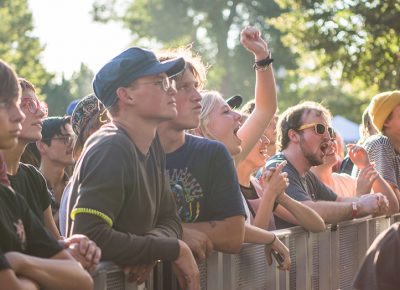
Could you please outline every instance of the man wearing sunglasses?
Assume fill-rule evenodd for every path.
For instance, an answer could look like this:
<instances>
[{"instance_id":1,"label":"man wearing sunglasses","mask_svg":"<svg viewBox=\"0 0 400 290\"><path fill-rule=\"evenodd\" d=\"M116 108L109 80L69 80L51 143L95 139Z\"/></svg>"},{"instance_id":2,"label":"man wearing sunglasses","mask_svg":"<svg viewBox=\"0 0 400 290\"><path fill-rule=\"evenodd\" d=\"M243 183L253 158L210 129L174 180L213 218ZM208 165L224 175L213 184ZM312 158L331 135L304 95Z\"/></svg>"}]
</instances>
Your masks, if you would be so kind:
<instances>
[{"instance_id":1,"label":"man wearing sunglasses","mask_svg":"<svg viewBox=\"0 0 400 290\"><path fill-rule=\"evenodd\" d=\"M49 189L52 195L51 198L52 213L57 226L59 218L58 213L62 194L69 178L65 170L69 166L74 165L74 160L72 155L75 138L71 123L71 117L48 117L43 120L42 129L42 140L35 142L40 156L40 165L39 169L45 178Z\"/></svg>"},{"instance_id":2,"label":"man wearing sunglasses","mask_svg":"<svg viewBox=\"0 0 400 290\"><path fill-rule=\"evenodd\" d=\"M72 233L83 233L94 239L102 249L104 259L126 266L125 272L130 274L137 283L142 283L157 260L172 261L181 289L199 290L199 272L194 258L188 246L181 239L182 229L165 171L165 155L156 132L157 127L160 122L173 119L177 116L175 80L169 78L183 70L185 62L181 57L160 63L153 52L136 47L132 47L121 53L103 66L94 78L93 86L96 96L109 111L110 123L105 125L88 139L76 165L71 185L71 196L77 195L77 200L72 210Z\"/></svg>"},{"instance_id":3,"label":"man wearing sunglasses","mask_svg":"<svg viewBox=\"0 0 400 290\"><path fill-rule=\"evenodd\" d=\"M336 224L342 221L374 214L386 214L388 210L388 199L380 193L368 194L358 198L348 198L340 197L320 181L309 169L313 166L321 165L324 161L325 155L330 154L332 149L331 143L335 136L334 130L330 127L331 115L329 111L321 105L314 102L306 102L289 108L279 116L278 129L278 148L279 152L268 160L266 166L268 168L275 167L277 163L287 160L287 164L283 170L288 173L290 183L285 192L293 198L305 204L313 209L323 218L326 223ZM278 229L298 225L297 219L289 215L286 221L276 216L275 221Z\"/></svg>"}]
</instances>

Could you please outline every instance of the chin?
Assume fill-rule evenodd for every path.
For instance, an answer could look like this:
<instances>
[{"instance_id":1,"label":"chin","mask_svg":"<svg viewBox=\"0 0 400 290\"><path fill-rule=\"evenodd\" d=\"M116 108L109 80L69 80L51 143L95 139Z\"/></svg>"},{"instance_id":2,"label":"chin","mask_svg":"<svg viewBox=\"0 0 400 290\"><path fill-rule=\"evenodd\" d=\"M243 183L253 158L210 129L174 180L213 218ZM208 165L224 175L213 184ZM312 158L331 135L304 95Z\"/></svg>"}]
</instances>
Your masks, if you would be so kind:
<instances>
[{"instance_id":1,"label":"chin","mask_svg":"<svg viewBox=\"0 0 400 290\"><path fill-rule=\"evenodd\" d=\"M6 150L11 149L17 145L18 143L18 138L11 138L11 139L3 141L0 144L0 149L2 150Z\"/></svg>"}]
</instances>

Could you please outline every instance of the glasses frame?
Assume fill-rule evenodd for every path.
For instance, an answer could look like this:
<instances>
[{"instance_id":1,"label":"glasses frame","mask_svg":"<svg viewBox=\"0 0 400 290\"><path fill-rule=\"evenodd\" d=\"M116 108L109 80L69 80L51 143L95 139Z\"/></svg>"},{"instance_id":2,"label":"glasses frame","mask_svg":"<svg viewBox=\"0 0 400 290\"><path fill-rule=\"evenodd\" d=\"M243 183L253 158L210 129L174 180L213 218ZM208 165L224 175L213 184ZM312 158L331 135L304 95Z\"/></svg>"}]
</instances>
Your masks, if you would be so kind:
<instances>
[{"instance_id":1,"label":"glasses frame","mask_svg":"<svg viewBox=\"0 0 400 290\"><path fill-rule=\"evenodd\" d=\"M60 140L62 140L64 145L67 146L74 144L74 143L76 140L76 136L71 134L63 134L59 135L55 135L55 136L51 138L46 138L41 140L43 141Z\"/></svg>"},{"instance_id":2,"label":"glasses frame","mask_svg":"<svg viewBox=\"0 0 400 290\"><path fill-rule=\"evenodd\" d=\"M169 89L172 88L175 90L177 90L176 86L176 82L175 79L167 77L164 77L160 79L160 80L148 82L142 82L134 84L135 85L142 85L151 84L159 86L164 92L168 92Z\"/></svg>"},{"instance_id":3,"label":"glasses frame","mask_svg":"<svg viewBox=\"0 0 400 290\"><path fill-rule=\"evenodd\" d=\"M21 101L20 106L22 107L26 106L29 112L33 114L36 114L39 109L46 115L44 116L48 116L48 107L46 103L44 102L40 102L39 100L31 98L25 97L20 99L22 100Z\"/></svg>"},{"instance_id":4,"label":"glasses frame","mask_svg":"<svg viewBox=\"0 0 400 290\"><path fill-rule=\"evenodd\" d=\"M327 125L320 123L311 123L309 124L304 124L300 126L297 130L297 131L306 130L304 129L314 128L314 132L319 135L324 135L328 130L328 133L331 139L335 139L337 137L333 128ZM318 127L323 128L323 132L320 133Z\"/></svg>"}]
</instances>

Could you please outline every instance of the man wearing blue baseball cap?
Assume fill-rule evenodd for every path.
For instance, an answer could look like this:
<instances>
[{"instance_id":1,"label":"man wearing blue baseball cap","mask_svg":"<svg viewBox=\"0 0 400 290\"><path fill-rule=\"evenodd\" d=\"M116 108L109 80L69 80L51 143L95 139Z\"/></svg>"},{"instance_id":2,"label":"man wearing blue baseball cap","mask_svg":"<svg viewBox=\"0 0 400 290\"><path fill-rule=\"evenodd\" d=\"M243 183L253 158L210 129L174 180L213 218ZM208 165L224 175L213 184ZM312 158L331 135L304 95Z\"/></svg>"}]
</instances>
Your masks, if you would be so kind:
<instances>
[{"instance_id":1,"label":"man wearing blue baseball cap","mask_svg":"<svg viewBox=\"0 0 400 290\"><path fill-rule=\"evenodd\" d=\"M108 110L111 122L100 129L87 140L81 156L76 166L72 182L72 195L78 195L71 213L73 224L70 232L86 234L95 241L102 250L103 260L110 260L125 267L125 272L132 274L138 284L144 281L156 260L173 261L174 269L182 289L199 289L199 271L189 247L181 240L182 230L171 191L165 174L165 156L156 132L159 123L176 117L177 113L175 97L176 93L175 82L170 77L182 71L186 62L179 58L164 62L159 62L153 52L136 47L132 47L118 55L103 66L94 78L93 85L95 94Z\"/></svg>"}]
</instances>

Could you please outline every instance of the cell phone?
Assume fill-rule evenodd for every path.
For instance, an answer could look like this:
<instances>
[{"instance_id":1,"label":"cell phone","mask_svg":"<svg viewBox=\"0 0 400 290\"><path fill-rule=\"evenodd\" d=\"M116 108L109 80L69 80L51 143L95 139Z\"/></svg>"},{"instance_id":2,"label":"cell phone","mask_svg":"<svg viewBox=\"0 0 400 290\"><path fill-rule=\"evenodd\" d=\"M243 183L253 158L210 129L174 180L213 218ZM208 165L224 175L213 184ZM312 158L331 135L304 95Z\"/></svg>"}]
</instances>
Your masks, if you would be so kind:
<instances>
[{"instance_id":1,"label":"cell phone","mask_svg":"<svg viewBox=\"0 0 400 290\"><path fill-rule=\"evenodd\" d=\"M272 250L272 254L274 257L276 261L280 268L281 267L283 266L284 257L281 254L274 250Z\"/></svg>"}]
</instances>

